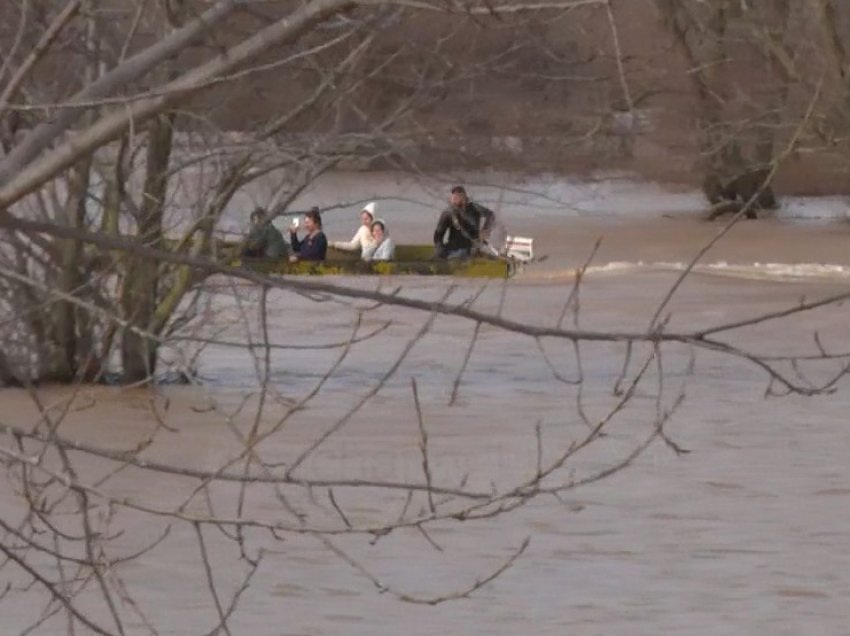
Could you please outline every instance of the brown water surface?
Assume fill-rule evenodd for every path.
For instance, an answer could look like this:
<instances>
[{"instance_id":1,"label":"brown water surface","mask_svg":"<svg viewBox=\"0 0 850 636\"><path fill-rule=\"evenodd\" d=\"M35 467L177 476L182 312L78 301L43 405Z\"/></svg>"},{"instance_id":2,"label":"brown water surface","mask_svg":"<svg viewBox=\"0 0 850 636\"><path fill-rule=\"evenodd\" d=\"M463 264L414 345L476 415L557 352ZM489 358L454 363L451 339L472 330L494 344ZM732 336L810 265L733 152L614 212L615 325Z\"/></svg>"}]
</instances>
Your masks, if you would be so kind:
<instances>
[{"instance_id":1,"label":"brown water surface","mask_svg":"<svg viewBox=\"0 0 850 636\"><path fill-rule=\"evenodd\" d=\"M231 622L231 633L240 635L505 634L611 635L850 634L850 434L846 380L824 397L765 397L767 374L745 359L697 349L693 372L687 373L692 351L680 343L663 347L664 408L670 407L684 383L687 398L666 429L672 441L691 452L680 456L658 440L621 473L555 498L544 496L509 514L481 521L435 523L429 531L440 552L414 530L397 531L372 544L366 536L342 536L337 541L387 587L426 598L465 588L494 569L530 535L530 547L507 573L466 599L435 606L409 604L384 593L313 537L291 534L278 544L261 531L248 531L253 546L269 550ZM618 403L612 391L624 359L623 344L582 344L583 389L569 383L580 372L570 341L543 340L558 378L541 357L535 340L484 325L452 406L448 403L475 324L440 316L385 385L300 467L302 477L423 482L419 438L410 380L418 381L435 483L488 492L528 479L535 471L539 424L545 463L587 432L577 406L594 423ZM113 449L132 449L158 426L149 407L152 399L172 430L159 430L144 458L212 470L238 453L239 444L224 415L248 401L232 422L244 434L255 421L258 367L245 349L211 345L196 362L204 387L145 390L83 389L60 431L64 436ZM538 218L526 226L550 261L506 284L491 281L473 306L496 311L504 292L504 317L541 326L556 324L571 283L570 269L583 261L593 236L606 235L596 261L682 261L719 228L685 219L659 219L651 223L576 221L566 224ZM316 438L375 388L428 315L386 306L363 313L361 332L388 327L379 335L356 345L318 395L258 448L265 461L290 465ZM192 527L176 524L157 549L116 569L133 598L163 635L200 634L217 623ZM669 330L686 331L748 317L849 289L840 277L793 281L694 274L671 303ZM588 275L582 290L578 327L595 330L643 330L676 273L652 268ZM744 224L707 261L849 264L845 227ZM291 345L344 342L351 336L359 301L317 303L293 293L272 290L268 299L270 340ZM725 340L757 353L812 354L814 331L830 350L848 350L850 331L846 305L736 331ZM570 462L558 479L581 478L622 460L652 432L658 376L653 365L628 408L611 420L607 434ZM341 354L339 347L321 350L283 349L272 352L269 395L260 422L268 431L292 401L303 398ZM226 324L219 337L239 341L260 336L255 313L259 291L217 279L204 333ZM127 467L101 486L111 494L165 509L179 505L198 481ZM394 520L404 507L405 492L338 488L335 497L353 524ZM110 545L113 556L130 552L155 539L169 523L165 518L122 512L113 523L125 532ZM412 297L438 299L454 284L449 300L461 303L478 293L482 281L402 279L380 282ZM222 593L235 589L245 568L233 543L209 528L205 535ZM2 634L17 634L41 609L30 592L14 592L0 604ZM247 490L245 511L262 521L293 522L270 487L256 484ZM30 427L39 418L23 391L0 392L0 422ZM312 506L306 492L289 489L292 505L311 510L311 521L323 527L340 523L324 492L313 492L322 506ZM237 486L226 483L213 489L212 504L221 516L237 516ZM11 523L22 514L20 500L9 487L0 490L0 515ZM78 462L85 478L93 479L116 465L91 458ZM39 635L67 633L60 615L36 630ZM824 379L839 367L833 361L822 368L805 367L814 379ZM125 606L128 633L147 633ZM68 390L44 389L47 403L60 403ZM338 279L343 284L373 288L379 281ZM196 498L186 510L205 515L207 503ZM650 349L637 347L631 373ZM101 607L94 614L108 624ZM182 359L170 349L167 360Z\"/></svg>"}]
</instances>

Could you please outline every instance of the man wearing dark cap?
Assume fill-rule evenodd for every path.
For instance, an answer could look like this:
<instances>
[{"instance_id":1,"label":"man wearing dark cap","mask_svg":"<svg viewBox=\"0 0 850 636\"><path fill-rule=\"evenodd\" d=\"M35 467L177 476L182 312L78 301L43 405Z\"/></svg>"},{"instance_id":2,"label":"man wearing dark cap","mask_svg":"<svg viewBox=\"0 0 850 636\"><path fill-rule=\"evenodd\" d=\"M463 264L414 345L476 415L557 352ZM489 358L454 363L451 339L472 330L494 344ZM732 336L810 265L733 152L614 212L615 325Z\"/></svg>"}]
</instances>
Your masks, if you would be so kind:
<instances>
[{"instance_id":1,"label":"man wearing dark cap","mask_svg":"<svg viewBox=\"0 0 850 636\"><path fill-rule=\"evenodd\" d=\"M450 206L443 211L439 219L434 235L435 254L439 258L468 258L477 247L482 237L487 237L494 223L495 215L491 210L478 203L470 201L463 186L459 185L451 189ZM482 217L484 221L483 228L481 224Z\"/></svg>"}]
</instances>

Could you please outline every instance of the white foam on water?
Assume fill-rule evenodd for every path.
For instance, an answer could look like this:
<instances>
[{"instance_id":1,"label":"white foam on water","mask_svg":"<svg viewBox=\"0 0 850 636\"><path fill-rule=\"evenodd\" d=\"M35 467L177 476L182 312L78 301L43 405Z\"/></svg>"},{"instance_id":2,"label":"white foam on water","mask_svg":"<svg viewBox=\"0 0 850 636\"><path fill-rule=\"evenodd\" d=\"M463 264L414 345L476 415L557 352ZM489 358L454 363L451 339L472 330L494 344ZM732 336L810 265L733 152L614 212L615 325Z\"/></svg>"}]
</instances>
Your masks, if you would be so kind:
<instances>
[{"instance_id":1,"label":"white foam on water","mask_svg":"<svg viewBox=\"0 0 850 636\"><path fill-rule=\"evenodd\" d=\"M850 267L836 264L802 263L793 264L785 263L754 263L750 265L735 265L722 262L717 262L700 267L699 271L706 271L714 273L737 275L743 277L773 278L784 279L844 279L850 277Z\"/></svg>"},{"instance_id":2,"label":"white foam on water","mask_svg":"<svg viewBox=\"0 0 850 636\"><path fill-rule=\"evenodd\" d=\"M718 261L713 263L697 264L691 270L696 273L719 275L745 279L778 281L823 280L850 280L850 266L834 264L806 263L771 263L731 264L725 261ZM585 275L619 275L642 271L664 271L681 272L687 270L688 262L672 262L614 261L601 265L591 266L586 269ZM546 272L543 277L556 277L575 275L575 269Z\"/></svg>"},{"instance_id":3,"label":"white foam on water","mask_svg":"<svg viewBox=\"0 0 850 636\"><path fill-rule=\"evenodd\" d=\"M776 213L777 218L812 220L850 220L850 198L838 196L821 196L819 197L781 197L779 201L780 206Z\"/></svg>"}]
</instances>

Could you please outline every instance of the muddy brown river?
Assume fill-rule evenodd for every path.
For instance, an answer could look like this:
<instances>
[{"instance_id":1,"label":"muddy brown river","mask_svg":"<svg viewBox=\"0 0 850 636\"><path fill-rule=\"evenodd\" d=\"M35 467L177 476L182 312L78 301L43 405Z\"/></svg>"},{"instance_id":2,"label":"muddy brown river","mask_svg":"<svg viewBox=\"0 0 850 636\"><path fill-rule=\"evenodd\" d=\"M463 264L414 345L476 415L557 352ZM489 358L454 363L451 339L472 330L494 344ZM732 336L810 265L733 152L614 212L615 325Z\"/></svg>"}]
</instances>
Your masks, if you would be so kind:
<instances>
[{"instance_id":1,"label":"muddy brown river","mask_svg":"<svg viewBox=\"0 0 850 636\"><path fill-rule=\"evenodd\" d=\"M623 343L582 343L580 371L571 341L542 339L548 363L533 338L484 325L456 388L475 323L441 315L397 362L430 316L423 312L275 290L268 295L268 338L282 347L271 352L267 394L258 420L259 388L266 372L261 352L234 345L262 339L256 315L259 290L224 279L215 279L201 320L180 334L185 338L214 337L234 346L178 341L163 352L165 366L192 365L203 384L152 390L84 387L58 430L67 438L107 449L126 450L152 439L140 457L171 465L213 471L235 457L255 421L266 436L256 451L277 472L298 463L298 476L318 480L423 483L421 437L410 381L416 380L434 486L500 493L526 481L614 410L604 435L568 461L550 483L570 484L621 463L653 433L657 416L685 398L664 428L670 444L658 438L621 470L594 483L531 499L517 509L480 520L435 520L424 533L404 528L380 537L342 534L332 539L345 558L309 532L282 532L279 542L259 527L245 530L250 556L263 558L228 623L231 634L259 636L408 634L747 635L850 634L850 439L848 382L841 378L825 396L766 396L770 381L763 368L743 357L672 342L661 346L661 369L652 363L622 410L614 390L626 354ZM550 259L507 283L441 279L327 280L364 289L396 290L409 297L463 303L526 324L550 326L558 322L573 276L597 235L606 237L581 289L578 328L611 332L644 330L684 260L719 229L688 218L553 220L551 213L519 218L514 219ZM670 332L690 331L748 318L849 289L846 226L769 221L743 225L702 261L705 266L689 277L668 308ZM104 549L114 558L135 552L168 532L153 549L106 574L126 592L115 597L125 633L183 635L209 633L218 621L193 525L117 506L107 527L114 534ZM199 480L132 467L75 453L81 477L110 496L161 510L253 520L298 526L289 506L306 513L311 527L345 527L324 489L285 488L286 506L270 485L252 484L241 497L233 482L213 486L208 497L189 497ZM829 353L850 350L846 304L736 330L719 338L761 357L818 353L814 332ZM427 498L400 490L335 487L335 501L351 525L382 524L428 509ZM0 571L0 587L14 586L0 601L0 634L19 634L41 616L48 597L8 562ZM225 603L241 585L248 568L226 527L207 526L203 534L218 593ZM28 428L38 421L37 411L23 390L0 391L0 423ZM776 366L801 384L825 382L840 370L840 359ZM425 600L465 590L500 567L529 538L529 546L501 576L466 597L432 606L400 600L398 594ZM14 481L5 478L0 494L0 518L14 525L26 511ZM94 586L73 598L102 625L118 632ZM419 235L431 221L399 215L393 228L402 241ZM66 613L58 611L31 634L69 634ZM58 409L71 397L70 389L44 388L41 398ZM318 394L276 429L282 415L323 382ZM634 350L628 378L632 378L652 348L643 344ZM323 379L355 331L361 336L330 377ZM345 424L304 458L306 450L345 416ZM59 576L50 559L33 556L45 574ZM334 217L328 226L341 235L346 223ZM168 428L159 427L150 404L154 403ZM106 505L96 512L105 525Z\"/></svg>"}]
</instances>

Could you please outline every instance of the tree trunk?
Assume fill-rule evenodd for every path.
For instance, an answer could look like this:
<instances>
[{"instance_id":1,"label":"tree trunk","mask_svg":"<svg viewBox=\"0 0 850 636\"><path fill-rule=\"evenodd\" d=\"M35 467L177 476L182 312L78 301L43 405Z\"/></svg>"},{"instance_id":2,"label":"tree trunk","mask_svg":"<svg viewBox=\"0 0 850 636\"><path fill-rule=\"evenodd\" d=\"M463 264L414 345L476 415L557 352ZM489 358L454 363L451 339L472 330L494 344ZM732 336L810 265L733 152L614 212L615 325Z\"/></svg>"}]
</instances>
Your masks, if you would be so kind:
<instances>
[{"instance_id":1,"label":"tree trunk","mask_svg":"<svg viewBox=\"0 0 850 636\"><path fill-rule=\"evenodd\" d=\"M148 335L153 328L157 302L158 268L149 261L129 257L122 296L122 305L124 316L132 328L124 328L121 345L121 353L123 373L122 379L126 383L140 382L150 377L155 371L159 343ZM168 177L168 168L172 145L174 115L157 116L150 124L146 163L146 171L142 205L139 213L137 240L144 245L156 248L162 248L163 229L162 225Z\"/></svg>"},{"instance_id":2,"label":"tree trunk","mask_svg":"<svg viewBox=\"0 0 850 636\"><path fill-rule=\"evenodd\" d=\"M700 167L706 180L723 179L717 168L720 162L719 155L723 154L728 139L723 124L723 107L726 102L725 87L721 77L725 54L726 17L722 5L703 9L709 14L698 16L694 14L700 9L679 0L656 0L656 4L665 24L672 34L675 43L688 63L690 77L694 83L697 99L696 109L697 123L700 132L699 149L703 158Z\"/></svg>"},{"instance_id":3,"label":"tree trunk","mask_svg":"<svg viewBox=\"0 0 850 636\"><path fill-rule=\"evenodd\" d=\"M78 366L78 324L79 312L84 311L73 303L61 299L56 305L52 316L53 330L53 337L56 347L53 358L48 365L47 374L52 380L60 382L71 382L75 377ZM76 166L69 172L68 187L68 195L64 211L64 222L71 227L82 228L84 224L91 165L91 160L87 159ZM66 239L58 242L61 266L57 288L65 294L76 295L83 281L80 270L83 248L80 240Z\"/></svg>"},{"instance_id":4,"label":"tree trunk","mask_svg":"<svg viewBox=\"0 0 850 636\"><path fill-rule=\"evenodd\" d=\"M0 387L10 387L15 386L19 387L24 385L15 373L11 364L3 351L0 348Z\"/></svg>"},{"instance_id":5,"label":"tree trunk","mask_svg":"<svg viewBox=\"0 0 850 636\"><path fill-rule=\"evenodd\" d=\"M103 202L103 211L100 231L106 234L115 235L119 234L119 224L120 212L126 196L125 187L127 167L126 162L128 139L126 135L120 139L112 172L103 175L105 183Z\"/></svg>"},{"instance_id":6,"label":"tree trunk","mask_svg":"<svg viewBox=\"0 0 850 636\"><path fill-rule=\"evenodd\" d=\"M743 191L748 191L752 175L761 171L773 161L777 134L780 130L793 70L793 56L788 55L782 36L789 28L791 5L787 0L777 0L760 6L757 14L742 14L738 5L726 3L700 4L678 0L656 0L657 6L690 68L689 74L695 85L697 100L697 120L700 131L699 148L702 158L699 167L703 175L703 191L708 201L723 212L728 210L729 204L744 197ZM772 82L767 93L769 102L765 111L747 115L756 123L748 136L730 126L728 109L736 100L728 80L727 61L742 45L742 32L752 38L751 44L765 52L765 75ZM770 207L767 194L758 207ZM743 184L743 190L739 191L738 184Z\"/></svg>"}]
</instances>

